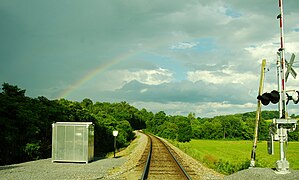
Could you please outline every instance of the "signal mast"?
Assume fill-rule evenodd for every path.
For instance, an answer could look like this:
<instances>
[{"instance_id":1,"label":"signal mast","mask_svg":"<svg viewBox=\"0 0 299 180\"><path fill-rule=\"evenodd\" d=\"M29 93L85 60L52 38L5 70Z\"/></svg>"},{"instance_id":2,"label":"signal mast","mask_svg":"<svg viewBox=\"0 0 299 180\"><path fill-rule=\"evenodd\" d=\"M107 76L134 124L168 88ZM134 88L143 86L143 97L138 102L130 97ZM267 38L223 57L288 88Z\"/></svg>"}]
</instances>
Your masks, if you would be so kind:
<instances>
[{"instance_id":1,"label":"signal mast","mask_svg":"<svg viewBox=\"0 0 299 180\"><path fill-rule=\"evenodd\" d=\"M277 64L277 71L278 91L280 95L278 107L279 111L279 119L273 119L272 126L269 133L270 137L268 144L268 154L274 154L273 141L279 141L280 147L280 159L276 163L276 167L277 173L282 174L289 173L289 163L286 158L286 153L285 149L288 139L288 135L287 133L296 130L297 120L288 118L287 109L287 103L291 98L291 96L287 96L286 89L286 83L289 72L291 72L294 78L296 78L296 73L291 66L294 60L295 56L293 53L287 72L286 69L285 50L283 18L283 0L279 0L280 13L277 17L280 22L280 47L277 53L278 57ZM297 94L297 100L298 98L298 92Z\"/></svg>"}]
</instances>

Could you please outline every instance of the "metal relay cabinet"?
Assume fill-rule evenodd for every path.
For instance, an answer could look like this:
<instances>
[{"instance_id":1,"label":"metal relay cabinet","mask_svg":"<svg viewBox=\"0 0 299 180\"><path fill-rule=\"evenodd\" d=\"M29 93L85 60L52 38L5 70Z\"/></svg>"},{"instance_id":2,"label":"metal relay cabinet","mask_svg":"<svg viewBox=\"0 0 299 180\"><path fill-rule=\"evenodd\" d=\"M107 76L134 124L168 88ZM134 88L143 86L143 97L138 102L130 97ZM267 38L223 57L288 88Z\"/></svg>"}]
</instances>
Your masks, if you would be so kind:
<instances>
[{"instance_id":1,"label":"metal relay cabinet","mask_svg":"<svg viewBox=\"0 0 299 180\"><path fill-rule=\"evenodd\" d=\"M57 122L52 124L52 162L58 161L65 162L83 162L87 163L93 159L94 155L94 125L90 122Z\"/></svg>"}]
</instances>

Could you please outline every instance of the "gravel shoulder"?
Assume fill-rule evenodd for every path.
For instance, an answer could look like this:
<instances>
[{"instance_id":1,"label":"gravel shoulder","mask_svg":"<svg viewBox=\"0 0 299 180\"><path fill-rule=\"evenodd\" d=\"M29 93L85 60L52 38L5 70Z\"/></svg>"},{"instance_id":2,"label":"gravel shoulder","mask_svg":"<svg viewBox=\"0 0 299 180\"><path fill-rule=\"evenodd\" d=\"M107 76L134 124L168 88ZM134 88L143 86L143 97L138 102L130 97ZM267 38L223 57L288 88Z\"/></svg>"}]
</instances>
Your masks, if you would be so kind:
<instances>
[{"instance_id":1,"label":"gravel shoulder","mask_svg":"<svg viewBox=\"0 0 299 180\"><path fill-rule=\"evenodd\" d=\"M249 169L246 169L225 177L224 180L253 180L251 179L258 180L298 180L299 178L299 170L290 170L290 173L286 174L277 174L275 170L268 168L253 168Z\"/></svg>"},{"instance_id":2,"label":"gravel shoulder","mask_svg":"<svg viewBox=\"0 0 299 180\"><path fill-rule=\"evenodd\" d=\"M83 163L52 163L52 159L51 158L29 162L24 163L5 166L0 166L0 179L60 179L100 179L104 178L109 170L121 165L126 161L124 158L114 159L116 158L99 159L91 162L87 164Z\"/></svg>"}]
</instances>

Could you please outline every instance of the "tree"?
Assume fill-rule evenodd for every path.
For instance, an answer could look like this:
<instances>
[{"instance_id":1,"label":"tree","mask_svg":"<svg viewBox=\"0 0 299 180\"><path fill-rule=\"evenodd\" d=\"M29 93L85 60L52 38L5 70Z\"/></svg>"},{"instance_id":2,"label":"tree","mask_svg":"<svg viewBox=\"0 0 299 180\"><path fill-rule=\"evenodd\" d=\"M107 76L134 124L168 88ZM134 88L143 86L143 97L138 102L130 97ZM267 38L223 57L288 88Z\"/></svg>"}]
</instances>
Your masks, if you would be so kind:
<instances>
[{"instance_id":1,"label":"tree","mask_svg":"<svg viewBox=\"0 0 299 180\"><path fill-rule=\"evenodd\" d=\"M81 102L81 105L84 109L93 110L89 108L92 108L93 104L92 100L91 100L87 98L86 98L82 100L84 101Z\"/></svg>"},{"instance_id":2,"label":"tree","mask_svg":"<svg viewBox=\"0 0 299 180\"><path fill-rule=\"evenodd\" d=\"M11 85L7 83L3 83L2 86L2 90L3 90L2 94L7 96L14 97L25 97L25 91L27 90L23 90L19 88L16 86Z\"/></svg>"},{"instance_id":3,"label":"tree","mask_svg":"<svg viewBox=\"0 0 299 180\"><path fill-rule=\"evenodd\" d=\"M175 120L177 123L179 128L178 129L178 135L177 140L180 142L189 142L191 140L192 134L192 130L190 120L186 117L181 116L177 116L176 118L175 116Z\"/></svg>"},{"instance_id":4,"label":"tree","mask_svg":"<svg viewBox=\"0 0 299 180\"><path fill-rule=\"evenodd\" d=\"M169 122L167 121L161 125L162 132L161 130L157 135L165 138L170 139L176 140L178 136L178 129L179 129L178 125L172 122Z\"/></svg>"}]
</instances>

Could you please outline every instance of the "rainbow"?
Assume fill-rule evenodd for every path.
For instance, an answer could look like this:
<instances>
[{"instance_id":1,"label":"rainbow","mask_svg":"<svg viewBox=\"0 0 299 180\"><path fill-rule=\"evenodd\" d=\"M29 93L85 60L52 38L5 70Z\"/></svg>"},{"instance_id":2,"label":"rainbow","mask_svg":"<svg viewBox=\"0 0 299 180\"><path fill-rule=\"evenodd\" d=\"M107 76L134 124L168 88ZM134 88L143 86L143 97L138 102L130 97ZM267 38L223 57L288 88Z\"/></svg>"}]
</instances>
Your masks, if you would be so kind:
<instances>
[{"instance_id":1,"label":"rainbow","mask_svg":"<svg viewBox=\"0 0 299 180\"><path fill-rule=\"evenodd\" d=\"M100 65L86 74L86 75L81 78L62 91L63 92L59 94L57 98L59 99L68 97L70 94L83 85L94 77L100 73L116 64L117 64L133 55L134 55L133 51L129 51L129 52L122 54L110 60L105 63Z\"/></svg>"}]
</instances>

